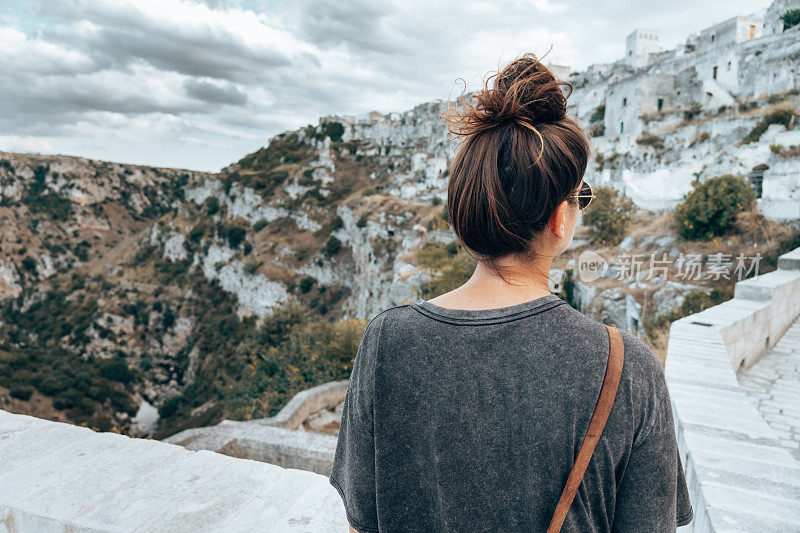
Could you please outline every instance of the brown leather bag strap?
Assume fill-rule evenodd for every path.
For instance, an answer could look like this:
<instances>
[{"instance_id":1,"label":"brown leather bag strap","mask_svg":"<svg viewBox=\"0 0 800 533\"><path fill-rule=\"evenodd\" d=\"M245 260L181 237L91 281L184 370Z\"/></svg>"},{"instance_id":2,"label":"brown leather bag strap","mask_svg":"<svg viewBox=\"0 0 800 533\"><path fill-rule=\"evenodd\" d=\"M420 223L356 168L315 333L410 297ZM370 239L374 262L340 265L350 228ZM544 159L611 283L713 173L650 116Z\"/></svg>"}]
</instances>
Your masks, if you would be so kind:
<instances>
[{"instance_id":1,"label":"brown leather bag strap","mask_svg":"<svg viewBox=\"0 0 800 533\"><path fill-rule=\"evenodd\" d=\"M624 344L621 334L617 328L605 325L609 336L609 355L604 379L601 391L587 430L571 471L567 480L548 529L548 533L557 533L561 528L598 442L614 403L622 371L624 359Z\"/></svg>"}]
</instances>

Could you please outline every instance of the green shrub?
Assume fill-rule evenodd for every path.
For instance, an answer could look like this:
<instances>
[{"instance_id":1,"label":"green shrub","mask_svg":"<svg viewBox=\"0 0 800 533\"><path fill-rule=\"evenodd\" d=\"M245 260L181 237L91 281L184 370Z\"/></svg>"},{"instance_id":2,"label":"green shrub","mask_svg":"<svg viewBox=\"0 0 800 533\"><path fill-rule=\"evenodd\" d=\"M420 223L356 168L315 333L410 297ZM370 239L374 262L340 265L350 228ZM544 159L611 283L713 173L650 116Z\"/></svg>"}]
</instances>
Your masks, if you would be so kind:
<instances>
[{"instance_id":1,"label":"green shrub","mask_svg":"<svg viewBox=\"0 0 800 533\"><path fill-rule=\"evenodd\" d=\"M692 102L690 108L684 111L684 116L685 120L690 121L700 115L702 111L702 107L700 103L696 102Z\"/></svg>"},{"instance_id":2,"label":"green shrub","mask_svg":"<svg viewBox=\"0 0 800 533\"><path fill-rule=\"evenodd\" d=\"M327 122L322 129L322 135L325 137L330 137L332 142L340 142L344 133L344 127L341 123L337 122Z\"/></svg>"},{"instance_id":3,"label":"green shrub","mask_svg":"<svg viewBox=\"0 0 800 533\"><path fill-rule=\"evenodd\" d=\"M781 15L780 19L783 23L783 32L790 28L800 23L800 9L790 9Z\"/></svg>"},{"instance_id":4,"label":"green shrub","mask_svg":"<svg viewBox=\"0 0 800 533\"><path fill-rule=\"evenodd\" d=\"M168 329L174 326L176 321L176 316L174 310L170 308L164 310L162 317L162 325L164 329Z\"/></svg>"},{"instance_id":5,"label":"green shrub","mask_svg":"<svg viewBox=\"0 0 800 533\"><path fill-rule=\"evenodd\" d=\"M591 123L599 122L604 120L606 107L605 108L605 104L600 104L594 111L590 119Z\"/></svg>"},{"instance_id":6,"label":"green shrub","mask_svg":"<svg viewBox=\"0 0 800 533\"><path fill-rule=\"evenodd\" d=\"M105 378L123 383L129 383L133 377L127 365L124 361L116 360L104 362L100 367L100 374Z\"/></svg>"},{"instance_id":7,"label":"green shrub","mask_svg":"<svg viewBox=\"0 0 800 533\"><path fill-rule=\"evenodd\" d=\"M196 225L191 230L188 235L188 241L194 245L199 244L203 237L209 232L211 226L205 219Z\"/></svg>"},{"instance_id":8,"label":"green shrub","mask_svg":"<svg viewBox=\"0 0 800 533\"><path fill-rule=\"evenodd\" d=\"M10 390L10 395L15 398L25 401L29 401L33 393L33 388L29 386L25 385L15 385Z\"/></svg>"},{"instance_id":9,"label":"green shrub","mask_svg":"<svg viewBox=\"0 0 800 533\"><path fill-rule=\"evenodd\" d=\"M736 219L739 213L753 208L755 204L755 193L751 185L743 177L729 174L709 179L701 183L695 181L693 190L689 192L681 203L676 206L674 216L678 232L683 237L691 240L706 239L727 234L733 230Z\"/></svg>"},{"instance_id":10,"label":"green shrub","mask_svg":"<svg viewBox=\"0 0 800 533\"><path fill-rule=\"evenodd\" d=\"M792 110L787 108L783 108L771 112L766 115L759 121L742 141L743 144L747 144L758 141L763 133L766 131L771 124L782 124L787 127L788 127L794 114Z\"/></svg>"},{"instance_id":11,"label":"green shrub","mask_svg":"<svg viewBox=\"0 0 800 533\"><path fill-rule=\"evenodd\" d=\"M307 276L301 279L298 285L298 287L301 293L304 294L310 291L316 281L315 277Z\"/></svg>"},{"instance_id":12,"label":"green shrub","mask_svg":"<svg viewBox=\"0 0 800 533\"><path fill-rule=\"evenodd\" d=\"M339 239L334 236L331 236L326 243L324 252L327 257L332 257L337 254L342 247L342 243Z\"/></svg>"},{"instance_id":13,"label":"green shrub","mask_svg":"<svg viewBox=\"0 0 800 533\"><path fill-rule=\"evenodd\" d=\"M243 227L237 226L229 226L226 231L226 237L231 248L235 249L239 247L245 239L246 235L246 231Z\"/></svg>"},{"instance_id":14,"label":"green shrub","mask_svg":"<svg viewBox=\"0 0 800 533\"><path fill-rule=\"evenodd\" d=\"M23 269L33 274L35 274L37 270L36 263L32 256L27 256L20 262Z\"/></svg>"},{"instance_id":15,"label":"green shrub","mask_svg":"<svg viewBox=\"0 0 800 533\"><path fill-rule=\"evenodd\" d=\"M260 231L268 225L268 221L265 219L260 219L253 224L253 228L254 232L258 232Z\"/></svg>"},{"instance_id":16,"label":"green shrub","mask_svg":"<svg viewBox=\"0 0 800 533\"><path fill-rule=\"evenodd\" d=\"M219 212L220 208L220 204L218 199L214 196L210 196L205 200L204 204L208 215L211 216Z\"/></svg>"},{"instance_id":17,"label":"green shrub","mask_svg":"<svg viewBox=\"0 0 800 533\"><path fill-rule=\"evenodd\" d=\"M182 401L181 396L173 396L164 401L164 403L158 408L159 416L163 418L167 418L173 416L179 409L181 405Z\"/></svg>"},{"instance_id":18,"label":"green shrub","mask_svg":"<svg viewBox=\"0 0 800 533\"><path fill-rule=\"evenodd\" d=\"M619 243L624 237L632 216L635 211L635 205L630 198L611 187L595 187L593 203L584 212L582 222L588 227L592 244L613 246Z\"/></svg>"},{"instance_id":19,"label":"green shrub","mask_svg":"<svg viewBox=\"0 0 800 533\"><path fill-rule=\"evenodd\" d=\"M574 289L575 289L574 273L573 269L565 269L562 285L562 291L558 296L565 301L571 306L576 309L578 309L578 305L575 301Z\"/></svg>"}]
</instances>

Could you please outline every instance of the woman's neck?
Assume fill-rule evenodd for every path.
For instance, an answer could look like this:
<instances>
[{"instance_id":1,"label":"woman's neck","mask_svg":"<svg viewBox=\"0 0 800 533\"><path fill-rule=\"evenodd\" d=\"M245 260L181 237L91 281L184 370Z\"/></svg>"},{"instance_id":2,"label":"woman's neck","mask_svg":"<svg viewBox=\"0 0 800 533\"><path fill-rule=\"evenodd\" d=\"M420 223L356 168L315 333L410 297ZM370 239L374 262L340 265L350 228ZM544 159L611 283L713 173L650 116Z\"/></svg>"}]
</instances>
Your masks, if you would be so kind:
<instances>
[{"instance_id":1,"label":"woman's neck","mask_svg":"<svg viewBox=\"0 0 800 533\"><path fill-rule=\"evenodd\" d=\"M488 266L479 262L471 278L463 285L454 290L430 300L433 304L456 309L484 309L505 307L519 304L551 294L548 287L549 273L553 257L539 257L529 263L508 259L497 262L504 279Z\"/></svg>"}]
</instances>

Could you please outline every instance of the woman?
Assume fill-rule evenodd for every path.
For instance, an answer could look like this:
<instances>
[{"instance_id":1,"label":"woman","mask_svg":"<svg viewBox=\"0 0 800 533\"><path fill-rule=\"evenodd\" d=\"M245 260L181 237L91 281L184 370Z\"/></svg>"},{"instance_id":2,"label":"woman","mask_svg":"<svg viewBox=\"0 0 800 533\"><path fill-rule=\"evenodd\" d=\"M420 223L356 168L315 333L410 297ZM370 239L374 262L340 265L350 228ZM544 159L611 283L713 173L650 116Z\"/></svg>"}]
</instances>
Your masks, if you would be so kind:
<instances>
[{"instance_id":1,"label":"woman","mask_svg":"<svg viewBox=\"0 0 800 533\"><path fill-rule=\"evenodd\" d=\"M341 494L352 531L362 533L382 531L546 531L589 424L603 382L610 349L609 333L603 325L575 310L547 290L551 260L570 246L579 211L591 200L591 189L582 181L590 151L585 129L566 113L566 100L559 81L533 54L525 54L488 79L474 106L462 97L462 110L445 112L450 131L462 137L449 177L447 210L458 243L479 262L473 275L463 286L435 298L392 307L374 317L365 330L352 369L330 481ZM661 366L647 345L623 330L624 363L610 415L565 518L562 531L670 531L690 522L693 516L676 443L671 407Z\"/></svg>"}]
</instances>

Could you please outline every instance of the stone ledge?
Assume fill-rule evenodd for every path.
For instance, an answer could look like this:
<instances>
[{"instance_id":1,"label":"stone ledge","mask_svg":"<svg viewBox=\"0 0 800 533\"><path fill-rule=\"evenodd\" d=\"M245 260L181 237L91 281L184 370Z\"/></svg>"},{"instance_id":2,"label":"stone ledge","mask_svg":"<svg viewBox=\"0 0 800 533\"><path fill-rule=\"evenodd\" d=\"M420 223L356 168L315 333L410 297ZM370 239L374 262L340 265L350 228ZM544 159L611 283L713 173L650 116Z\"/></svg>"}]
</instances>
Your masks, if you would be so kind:
<instances>
[{"instance_id":1,"label":"stone ledge","mask_svg":"<svg viewBox=\"0 0 800 533\"><path fill-rule=\"evenodd\" d=\"M98 433L86 428L0 411L0 527L0 531L47 533L68 531L97 532L140 531L206 531L343 532L348 528L341 499L326 476L261 462L234 458L208 451L191 451L172 444L108 433Z\"/></svg>"},{"instance_id":2,"label":"stone ledge","mask_svg":"<svg viewBox=\"0 0 800 533\"><path fill-rule=\"evenodd\" d=\"M800 271L800 248L798 248L780 256L778 260L778 269L783 270L789 270Z\"/></svg>"},{"instance_id":3,"label":"stone ledge","mask_svg":"<svg viewBox=\"0 0 800 533\"><path fill-rule=\"evenodd\" d=\"M326 475L331 471L337 438L331 435L296 430L309 415L322 409L332 408L344 400L349 380L342 380L323 384L300 392L274 417L241 422L225 420L217 425L184 430L163 440L194 450L204 449L235 457L263 461L289 468L299 468Z\"/></svg>"},{"instance_id":4,"label":"stone ledge","mask_svg":"<svg viewBox=\"0 0 800 533\"><path fill-rule=\"evenodd\" d=\"M680 452L695 513L694 522L681 530L704 532L728 530L755 531L800 531L800 466L781 444L777 436L739 386L736 374L741 365L751 365L771 346L775 344L800 312L800 271L794 268L800 253L798 249L780 257L779 270L737 283L733 300L676 321L671 325L666 359L665 376L669 388Z\"/></svg>"},{"instance_id":5,"label":"stone ledge","mask_svg":"<svg viewBox=\"0 0 800 533\"><path fill-rule=\"evenodd\" d=\"M323 409L331 409L344 400L349 380L340 380L326 383L297 393L277 415L269 418L251 420L252 422L266 425L291 429L296 429L313 413Z\"/></svg>"}]
</instances>

